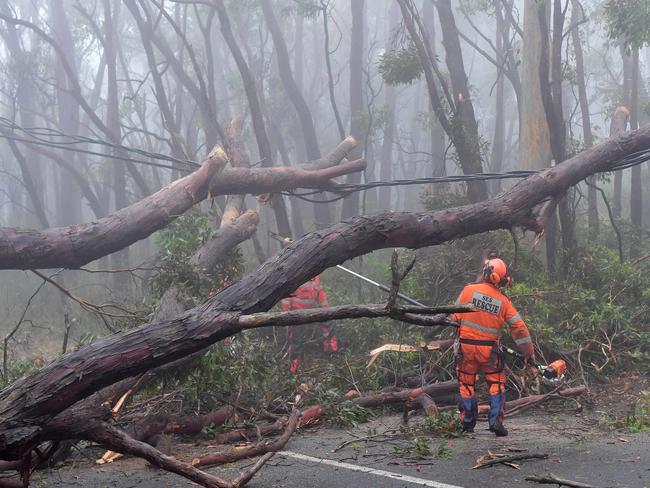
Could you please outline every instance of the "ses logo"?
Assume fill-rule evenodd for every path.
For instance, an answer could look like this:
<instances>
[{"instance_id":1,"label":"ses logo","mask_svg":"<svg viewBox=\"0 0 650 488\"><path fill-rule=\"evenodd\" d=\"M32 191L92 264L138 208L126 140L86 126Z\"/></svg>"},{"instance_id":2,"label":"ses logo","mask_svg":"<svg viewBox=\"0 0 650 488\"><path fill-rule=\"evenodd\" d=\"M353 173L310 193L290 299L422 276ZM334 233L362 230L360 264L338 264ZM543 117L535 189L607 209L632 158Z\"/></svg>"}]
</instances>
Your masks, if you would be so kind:
<instances>
[{"instance_id":1,"label":"ses logo","mask_svg":"<svg viewBox=\"0 0 650 488\"><path fill-rule=\"evenodd\" d=\"M499 315L502 305L502 301L490 296L488 296L478 292L474 292L472 296L472 305L478 309L495 315Z\"/></svg>"}]
</instances>

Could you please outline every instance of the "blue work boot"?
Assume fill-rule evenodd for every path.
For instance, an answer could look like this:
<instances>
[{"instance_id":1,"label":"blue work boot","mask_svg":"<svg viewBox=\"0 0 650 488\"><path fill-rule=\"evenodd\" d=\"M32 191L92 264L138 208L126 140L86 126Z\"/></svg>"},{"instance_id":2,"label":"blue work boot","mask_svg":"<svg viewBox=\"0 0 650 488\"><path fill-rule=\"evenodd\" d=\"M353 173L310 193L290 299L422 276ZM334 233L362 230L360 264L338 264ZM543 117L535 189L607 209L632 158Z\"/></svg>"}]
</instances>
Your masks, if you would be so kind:
<instances>
[{"instance_id":1,"label":"blue work boot","mask_svg":"<svg viewBox=\"0 0 650 488\"><path fill-rule=\"evenodd\" d=\"M462 396L459 400L459 405L460 415L462 426L463 432L474 432L474 427L475 427L478 415L478 403L476 398L462 398Z\"/></svg>"},{"instance_id":2,"label":"blue work boot","mask_svg":"<svg viewBox=\"0 0 650 488\"><path fill-rule=\"evenodd\" d=\"M488 415L489 429L496 434L497 437L508 436L508 431L503 425L505 398L505 392L502 393L490 395L490 410Z\"/></svg>"}]
</instances>

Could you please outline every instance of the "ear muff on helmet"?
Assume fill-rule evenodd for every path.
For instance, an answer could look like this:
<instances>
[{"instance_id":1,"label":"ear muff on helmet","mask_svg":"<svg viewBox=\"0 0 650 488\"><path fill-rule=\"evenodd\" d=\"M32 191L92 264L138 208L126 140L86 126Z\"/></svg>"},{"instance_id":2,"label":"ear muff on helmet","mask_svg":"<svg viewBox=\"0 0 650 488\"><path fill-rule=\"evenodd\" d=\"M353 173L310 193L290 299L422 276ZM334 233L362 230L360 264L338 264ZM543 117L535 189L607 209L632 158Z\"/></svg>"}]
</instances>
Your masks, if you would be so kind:
<instances>
[{"instance_id":1,"label":"ear muff on helmet","mask_svg":"<svg viewBox=\"0 0 650 488\"><path fill-rule=\"evenodd\" d=\"M503 260L497 258L495 259L486 260L483 269L483 279L499 287L506 287L512 283L512 279L508 268Z\"/></svg>"}]
</instances>

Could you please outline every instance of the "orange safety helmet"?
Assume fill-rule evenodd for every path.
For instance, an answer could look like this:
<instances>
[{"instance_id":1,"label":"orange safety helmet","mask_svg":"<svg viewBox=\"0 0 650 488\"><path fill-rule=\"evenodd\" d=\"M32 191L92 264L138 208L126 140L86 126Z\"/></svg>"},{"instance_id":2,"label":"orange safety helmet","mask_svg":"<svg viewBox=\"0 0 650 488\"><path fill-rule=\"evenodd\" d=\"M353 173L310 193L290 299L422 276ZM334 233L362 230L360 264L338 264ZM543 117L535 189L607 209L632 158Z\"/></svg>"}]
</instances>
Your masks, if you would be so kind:
<instances>
[{"instance_id":1,"label":"orange safety helmet","mask_svg":"<svg viewBox=\"0 0 650 488\"><path fill-rule=\"evenodd\" d=\"M494 258L485 261L483 272L483 279L488 282L500 287L504 287L510 285L512 281L508 267L502 259Z\"/></svg>"}]
</instances>

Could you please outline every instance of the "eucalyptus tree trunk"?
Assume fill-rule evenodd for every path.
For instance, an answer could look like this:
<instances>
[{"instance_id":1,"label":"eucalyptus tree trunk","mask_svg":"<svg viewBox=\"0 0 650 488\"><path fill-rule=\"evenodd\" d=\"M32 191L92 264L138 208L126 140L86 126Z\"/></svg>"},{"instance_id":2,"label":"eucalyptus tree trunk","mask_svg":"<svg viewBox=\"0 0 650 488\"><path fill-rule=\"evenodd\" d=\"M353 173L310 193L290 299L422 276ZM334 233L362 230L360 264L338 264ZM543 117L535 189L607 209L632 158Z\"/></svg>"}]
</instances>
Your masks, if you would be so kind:
<instances>
[{"instance_id":1,"label":"eucalyptus tree trunk","mask_svg":"<svg viewBox=\"0 0 650 488\"><path fill-rule=\"evenodd\" d=\"M365 0L351 0L352 23L349 65L350 73L350 133L360 143L350 156L353 159L361 158L364 150L362 143L364 135L366 113L364 103L363 80L363 64L365 29ZM358 215L359 211L359 192L354 192L346 197L343 201L341 218L343 219ZM348 175L346 183L358 184L361 180L361 174Z\"/></svg>"},{"instance_id":2,"label":"eucalyptus tree trunk","mask_svg":"<svg viewBox=\"0 0 650 488\"><path fill-rule=\"evenodd\" d=\"M75 135L79 134L79 103L70 93L72 83L62 66L62 62L55 62L55 70L58 125L59 129L66 134ZM57 224L64 225L78 223L82 220L81 207L81 190L67 170L61 169L58 175L58 183L56 187L58 191L57 210ZM56 56L65 56L68 64L76 70L76 65L74 49L74 43L70 27L62 0L51 0L51 14L54 36L61 49L61 53ZM76 153L70 153L69 159L73 162L79 159Z\"/></svg>"},{"instance_id":3,"label":"eucalyptus tree trunk","mask_svg":"<svg viewBox=\"0 0 650 488\"><path fill-rule=\"evenodd\" d=\"M445 61L447 66L454 98L455 107L452 122L453 140L461 165L465 172L482 173L482 157L480 149L480 138L475 114L464 64L459 34L452 8L451 0L438 0L436 4L445 50ZM487 187L485 181L468 182L468 199L474 203L488 198Z\"/></svg>"},{"instance_id":4,"label":"eucalyptus tree trunk","mask_svg":"<svg viewBox=\"0 0 650 488\"><path fill-rule=\"evenodd\" d=\"M495 123L491 156L491 165L490 170L493 172L501 172L503 168L505 137L505 99L504 95L505 85L503 70L499 69L497 73L495 104ZM510 29L510 24L504 21L501 0L495 0L496 32L495 47L496 45L496 60L501 67L505 62L505 56L503 39L508 37ZM491 186L493 194L498 194L501 190L501 180L494 180Z\"/></svg>"},{"instance_id":5,"label":"eucalyptus tree trunk","mask_svg":"<svg viewBox=\"0 0 650 488\"><path fill-rule=\"evenodd\" d=\"M642 211L643 207L642 186L642 165L636 165L630 170L631 178L630 209L630 218L632 225L639 229L642 227L643 219ZM634 48L632 52L632 69L630 105L630 129L633 130L637 129L639 125L639 48ZM633 239L631 250L631 257L634 258L639 244Z\"/></svg>"},{"instance_id":6,"label":"eucalyptus tree trunk","mask_svg":"<svg viewBox=\"0 0 650 488\"><path fill-rule=\"evenodd\" d=\"M571 33L575 57L578 94L582 122L584 146L589 149L593 144L593 136L591 128L591 121L588 98L587 96L583 52L578 25L582 18L582 7L579 0L572 0L572 5L571 24L575 26ZM600 231L598 204L598 194L595 186L589 185L587 189L588 213L588 226L590 239L596 239ZM593 184L595 181L590 178L589 182Z\"/></svg>"},{"instance_id":7,"label":"eucalyptus tree trunk","mask_svg":"<svg viewBox=\"0 0 650 488\"><path fill-rule=\"evenodd\" d=\"M270 0L261 0L263 13L274 44L279 71L279 75L283 86L297 114L300 124L300 131L303 137L303 142L306 153L309 160L318 160L321 156L314 123L311 112L293 75L287 46ZM331 222L331 218L328 205L324 203L314 203L314 215L317 228L325 227Z\"/></svg>"},{"instance_id":8,"label":"eucalyptus tree trunk","mask_svg":"<svg viewBox=\"0 0 650 488\"><path fill-rule=\"evenodd\" d=\"M552 158L548 125L541 93L539 68L540 70L542 34L539 21L538 8L539 2L535 0L524 0L524 18L522 64L522 90L519 153L520 168L532 170L544 168L549 166ZM547 247L549 240L547 236Z\"/></svg>"},{"instance_id":9,"label":"eucalyptus tree trunk","mask_svg":"<svg viewBox=\"0 0 650 488\"><path fill-rule=\"evenodd\" d=\"M628 119L626 121L631 123L630 117L631 101L632 72L633 70L631 57L625 50L622 44L619 47L623 63L623 91L622 95L623 103L627 110ZM621 170L614 173L614 186L612 202L613 213L616 218L620 218L622 215L622 187L623 171Z\"/></svg>"},{"instance_id":10,"label":"eucalyptus tree trunk","mask_svg":"<svg viewBox=\"0 0 650 488\"><path fill-rule=\"evenodd\" d=\"M446 165L446 148L445 133L435 114L431 114L432 116L429 121L430 127L431 147L431 156L432 160L429 174L432 176L444 176L447 174ZM428 37L430 48L434 58L436 60L438 56L436 40L435 22L436 24L434 5L430 0L423 0L422 15L424 24ZM438 184L432 188L435 190L444 190L447 184ZM398 12L390 14L397 17Z\"/></svg>"},{"instance_id":11,"label":"eucalyptus tree trunk","mask_svg":"<svg viewBox=\"0 0 650 488\"><path fill-rule=\"evenodd\" d=\"M393 176L393 149L394 135L396 123L396 109L397 93L394 86L386 84L384 88L384 105L386 113L386 118L383 133L382 145L380 152L380 158L379 179L382 181L390 181ZM379 210L390 210L394 208L391 202L392 189L389 187L380 187L378 197ZM399 10L395 2L391 7L386 37L388 50L390 47L390 41L392 33L397 26L398 21Z\"/></svg>"}]
</instances>

